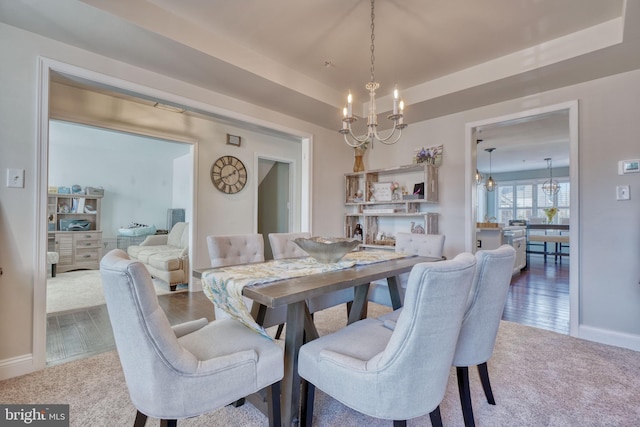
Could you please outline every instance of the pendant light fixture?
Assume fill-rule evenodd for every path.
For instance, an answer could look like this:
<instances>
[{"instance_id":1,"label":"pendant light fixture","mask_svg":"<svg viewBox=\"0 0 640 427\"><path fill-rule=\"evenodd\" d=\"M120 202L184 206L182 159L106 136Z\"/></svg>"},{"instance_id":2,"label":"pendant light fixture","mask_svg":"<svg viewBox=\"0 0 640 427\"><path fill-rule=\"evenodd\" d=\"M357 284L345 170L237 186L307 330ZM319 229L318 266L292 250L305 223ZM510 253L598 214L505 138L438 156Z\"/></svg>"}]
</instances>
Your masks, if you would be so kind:
<instances>
[{"instance_id":1,"label":"pendant light fixture","mask_svg":"<svg viewBox=\"0 0 640 427\"><path fill-rule=\"evenodd\" d=\"M552 159L550 158L543 159L547 162L547 166L549 171L549 180L545 181L542 186L543 192L547 195L552 196L558 193L560 188L557 181L553 180L552 175Z\"/></svg>"},{"instance_id":2,"label":"pendant light fixture","mask_svg":"<svg viewBox=\"0 0 640 427\"><path fill-rule=\"evenodd\" d=\"M362 137L356 137L351 128L351 124L357 120L352 111L353 99L350 92L347 99L347 106L344 107L343 112L342 127L339 131L344 137L346 144L355 148L360 147L376 140L388 145L395 144L400 138L402 134L402 130L408 125L404 123L403 115L404 103L400 98L397 88L393 91L393 113L387 117L393 122L393 127L386 136L380 135L377 130L378 123L377 118L375 96L375 91L380 87L379 83L375 81L375 57L374 53L375 49L374 0L371 0L371 43L370 50L371 54L370 75L370 81L364 86L369 92L369 110L367 120L367 134Z\"/></svg>"},{"instance_id":3,"label":"pendant light fixture","mask_svg":"<svg viewBox=\"0 0 640 427\"><path fill-rule=\"evenodd\" d=\"M484 150L489 153L490 157L490 166L489 177L485 183L485 187L488 192L492 192L495 190L496 184L495 180L493 179L491 175L492 171L492 152L496 150L496 148L488 148Z\"/></svg>"}]
</instances>

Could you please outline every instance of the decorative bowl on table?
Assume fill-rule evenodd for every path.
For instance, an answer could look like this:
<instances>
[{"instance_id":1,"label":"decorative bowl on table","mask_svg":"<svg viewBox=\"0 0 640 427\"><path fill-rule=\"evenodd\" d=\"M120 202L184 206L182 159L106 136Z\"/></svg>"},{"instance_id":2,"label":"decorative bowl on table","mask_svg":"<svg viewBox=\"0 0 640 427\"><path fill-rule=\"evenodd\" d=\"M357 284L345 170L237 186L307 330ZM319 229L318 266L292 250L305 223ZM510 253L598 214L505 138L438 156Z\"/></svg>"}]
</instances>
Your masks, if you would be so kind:
<instances>
[{"instance_id":1,"label":"decorative bowl on table","mask_svg":"<svg viewBox=\"0 0 640 427\"><path fill-rule=\"evenodd\" d=\"M345 256L349 252L356 248L361 242L358 240L347 238L310 237L312 238L297 238L293 241L301 248L317 261L321 263L333 263L337 262Z\"/></svg>"}]
</instances>

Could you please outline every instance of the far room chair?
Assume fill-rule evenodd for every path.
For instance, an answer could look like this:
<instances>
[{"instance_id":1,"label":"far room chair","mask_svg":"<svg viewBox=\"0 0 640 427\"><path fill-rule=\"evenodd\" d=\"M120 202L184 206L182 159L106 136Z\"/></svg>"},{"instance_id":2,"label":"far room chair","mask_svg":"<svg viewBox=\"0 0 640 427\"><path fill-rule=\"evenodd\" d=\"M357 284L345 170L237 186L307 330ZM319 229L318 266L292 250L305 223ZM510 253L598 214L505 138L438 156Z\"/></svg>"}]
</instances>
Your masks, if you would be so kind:
<instances>
[{"instance_id":1,"label":"far room chair","mask_svg":"<svg viewBox=\"0 0 640 427\"><path fill-rule=\"evenodd\" d=\"M433 234L401 233L397 233L396 238L395 251L414 255L437 258L442 258L445 239L445 235ZM389 291L387 279L371 282L368 297L369 301L397 309L392 302ZM398 285L401 301L401 305L404 300L405 289L408 281L409 273L399 275L400 281Z\"/></svg>"},{"instance_id":2,"label":"far room chair","mask_svg":"<svg viewBox=\"0 0 640 427\"><path fill-rule=\"evenodd\" d=\"M475 426L474 420L469 383L468 366L477 365L483 388L489 404L495 405L488 372L487 363L493 352L498 331L509 289L516 257L516 250L511 245L504 245L494 250L479 251L476 254L476 270L472 287L468 301L468 306L463 320L452 366L456 366L458 385L466 427Z\"/></svg>"},{"instance_id":3,"label":"far room chair","mask_svg":"<svg viewBox=\"0 0 640 427\"><path fill-rule=\"evenodd\" d=\"M301 257L309 257L308 253L299 247L294 241L297 238L307 238L311 237L310 233L306 232L300 233L270 233L269 237L274 259L279 259ZM345 289L309 299L306 302L310 313L312 313L345 303L348 304L352 302L354 298L354 292L352 288Z\"/></svg>"},{"instance_id":4,"label":"far room chair","mask_svg":"<svg viewBox=\"0 0 640 427\"><path fill-rule=\"evenodd\" d=\"M331 334L320 337L302 346L299 353L298 368L300 376L309 382L305 401L306 417L300 420L309 426L313 417L313 400L316 387L347 406L368 416L394 421L394 426L406 426L406 420L430 414L432 425L442 426L439 407L445 393L461 324L465 311L475 269L476 258L467 252L447 261L415 264L410 274L406 291L406 303L393 329L380 320L369 318L354 323Z\"/></svg>"},{"instance_id":5,"label":"far room chair","mask_svg":"<svg viewBox=\"0 0 640 427\"><path fill-rule=\"evenodd\" d=\"M194 417L220 408L266 388L270 426L280 426L280 382L284 373L283 352L280 346L246 327L234 319L216 320L210 323L204 318L171 327L166 315L159 305L151 276L142 263L130 259L124 251L115 248L102 259L100 267L105 299L118 353L131 399L137 410L134 427L144 427L148 416L162 420L160 425L175 426L178 419Z\"/></svg>"},{"instance_id":6,"label":"far room chair","mask_svg":"<svg viewBox=\"0 0 640 427\"><path fill-rule=\"evenodd\" d=\"M211 267L223 267L246 264L265 262L264 251L264 239L262 234L238 234L236 235L215 235L207 236L207 242L211 265ZM276 308L269 308L261 305L248 298L244 297L245 303L257 323L266 328L286 323L287 307L283 306ZM215 319L230 318L229 314L215 305Z\"/></svg>"}]
</instances>

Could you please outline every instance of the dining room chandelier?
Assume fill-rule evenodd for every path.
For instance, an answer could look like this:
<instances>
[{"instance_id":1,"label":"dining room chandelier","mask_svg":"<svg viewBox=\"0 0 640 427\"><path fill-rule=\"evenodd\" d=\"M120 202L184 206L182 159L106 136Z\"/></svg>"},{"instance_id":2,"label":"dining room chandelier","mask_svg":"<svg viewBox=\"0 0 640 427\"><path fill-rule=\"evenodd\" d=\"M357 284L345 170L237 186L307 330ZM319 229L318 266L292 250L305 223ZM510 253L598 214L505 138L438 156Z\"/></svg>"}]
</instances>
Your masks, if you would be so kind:
<instances>
[{"instance_id":1,"label":"dining room chandelier","mask_svg":"<svg viewBox=\"0 0 640 427\"><path fill-rule=\"evenodd\" d=\"M370 81L364 86L369 92L369 106L367 120L367 134L359 137L353 133L351 125L357 120L352 111L353 97L350 91L347 98L347 104L343 109L342 127L339 131L344 137L346 144L355 148L363 146L369 142L373 143L375 139L387 145L395 144L400 138L402 134L402 129L408 126L403 122L403 115L404 103L399 97L397 86L394 90L393 95L393 113L387 117L393 121L393 127L386 136L380 135L377 130L378 123L377 118L375 98L375 91L380 87L379 83L375 81L375 25L374 0L371 0L371 50Z\"/></svg>"},{"instance_id":2,"label":"dining room chandelier","mask_svg":"<svg viewBox=\"0 0 640 427\"><path fill-rule=\"evenodd\" d=\"M544 159L547 163L547 167L549 171L549 180L545 181L542 186L542 189L545 194L550 196L554 195L558 193L560 188L557 181L553 180L552 175L552 158L546 158Z\"/></svg>"}]
</instances>

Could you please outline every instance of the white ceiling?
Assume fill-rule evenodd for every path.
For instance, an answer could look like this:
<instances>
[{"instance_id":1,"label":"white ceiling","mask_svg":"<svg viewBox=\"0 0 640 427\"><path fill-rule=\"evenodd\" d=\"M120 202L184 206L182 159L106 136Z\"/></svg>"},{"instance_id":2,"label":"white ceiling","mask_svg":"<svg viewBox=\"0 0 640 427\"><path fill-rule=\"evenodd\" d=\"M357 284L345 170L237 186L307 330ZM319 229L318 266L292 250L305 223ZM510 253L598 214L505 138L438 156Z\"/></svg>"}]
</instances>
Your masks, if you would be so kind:
<instances>
[{"instance_id":1,"label":"white ceiling","mask_svg":"<svg viewBox=\"0 0 640 427\"><path fill-rule=\"evenodd\" d=\"M346 94L350 89L363 107L367 100L364 85L370 79L370 2L366 0L245 0L241 1L181 0L0 0L0 21L70 44L201 86L273 110L332 129L338 129ZM640 68L640 0L377 0L375 7L375 79L381 84L377 99L381 125L391 105L390 93L396 83L406 103L406 120L409 124L438 116L546 91L625 71ZM546 135L550 141L561 139L556 135Z\"/></svg>"}]
</instances>

